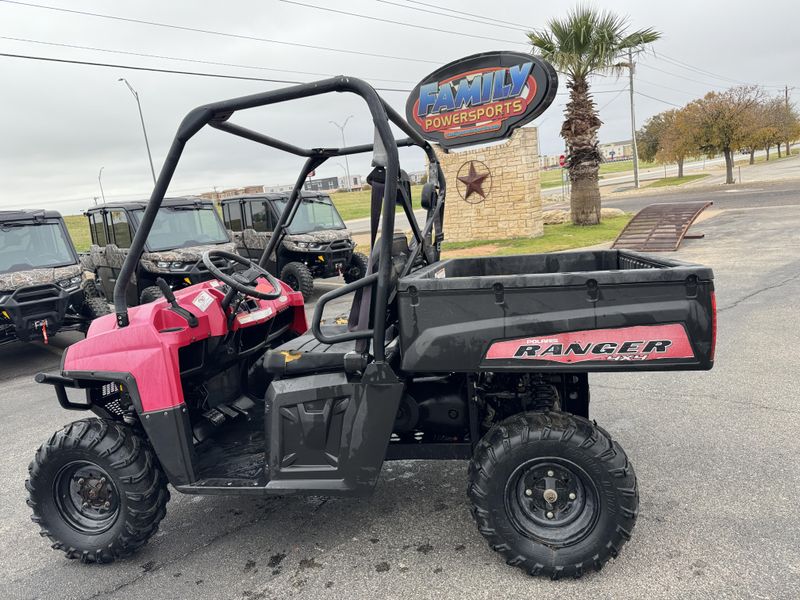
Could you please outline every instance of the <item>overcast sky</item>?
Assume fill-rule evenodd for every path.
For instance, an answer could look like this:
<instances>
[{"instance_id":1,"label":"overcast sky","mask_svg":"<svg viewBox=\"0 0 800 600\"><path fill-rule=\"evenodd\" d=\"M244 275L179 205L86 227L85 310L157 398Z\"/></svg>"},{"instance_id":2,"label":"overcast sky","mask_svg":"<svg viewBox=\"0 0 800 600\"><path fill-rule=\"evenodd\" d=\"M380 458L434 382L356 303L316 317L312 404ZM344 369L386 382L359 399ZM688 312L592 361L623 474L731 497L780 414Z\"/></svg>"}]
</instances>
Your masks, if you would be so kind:
<instances>
[{"instance_id":1,"label":"overcast sky","mask_svg":"<svg viewBox=\"0 0 800 600\"><path fill-rule=\"evenodd\" d=\"M321 50L165 28L25 6L0 0L0 52L265 78L309 81L338 73L362 77L377 87L407 89L438 66L465 55L488 50L528 50L521 29L426 13L424 3L476 14L525 26L540 27L572 5L566 2L450 0L399 0L297 1L391 20L378 22L274 0L213 2L169 1L30 0L49 6L352 51L395 56L403 60ZM106 199L148 198L152 183L134 98L118 77L126 77L140 94L157 173L182 116L199 104L281 87L274 84L52 63L0 57L0 207L55 208L68 215L86 209L100 193L97 177L102 166ZM635 97L638 124L658 112L738 82L766 85L769 93L782 93L781 85L800 85L796 70L800 49L793 41L800 14L800 2L726 0L711 2L618 0L594 3L630 17L632 27L654 27L664 33L651 55L641 57L635 86L642 94ZM213 130L204 130L190 142L169 191L172 196L247 185L292 183L302 161ZM346 128L348 144L372 141L371 120L361 100L337 94L256 110L234 120L303 146L339 145L339 130L329 123L353 116ZM627 79L600 78L592 85L604 125L600 131L601 142L631 137ZM558 153L564 144L558 134L565 97L561 95L539 119L542 153ZM17 41L9 38L250 66L246 68L145 57ZM411 149L400 154L408 172L424 167L421 152ZM319 176L343 175L342 161L332 160L317 171ZM353 157L350 166L352 174L367 175L370 158ZM380 92L402 113L407 93ZM414 26L438 28L446 32L425 31ZM705 72L688 69L673 62L678 61Z\"/></svg>"}]
</instances>

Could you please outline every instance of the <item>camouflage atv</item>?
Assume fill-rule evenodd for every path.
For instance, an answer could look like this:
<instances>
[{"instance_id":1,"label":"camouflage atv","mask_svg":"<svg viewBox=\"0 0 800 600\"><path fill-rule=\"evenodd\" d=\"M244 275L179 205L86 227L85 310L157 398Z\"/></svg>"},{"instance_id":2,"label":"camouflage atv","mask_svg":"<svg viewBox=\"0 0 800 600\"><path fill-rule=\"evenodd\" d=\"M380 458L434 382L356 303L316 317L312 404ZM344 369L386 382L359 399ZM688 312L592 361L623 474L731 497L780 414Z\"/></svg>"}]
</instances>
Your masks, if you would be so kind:
<instances>
[{"instance_id":1,"label":"camouflage atv","mask_svg":"<svg viewBox=\"0 0 800 600\"><path fill-rule=\"evenodd\" d=\"M138 266L126 290L126 298L129 306L148 303L162 297L163 293L156 283L158 279L164 279L171 289L176 290L213 278L201 260L203 253L212 250L236 251L211 201L197 198L167 198L163 203L157 215ZM121 268L143 216L147 201L134 201L96 205L85 213L89 221L92 243L89 253L82 258L84 267L95 274L101 292L110 300ZM233 265L223 258L214 258L216 266L226 273L232 273Z\"/></svg>"},{"instance_id":2,"label":"camouflage atv","mask_svg":"<svg viewBox=\"0 0 800 600\"><path fill-rule=\"evenodd\" d=\"M302 292L304 299L308 300L313 293L314 279L342 276L347 284L360 279L367 273L367 256L354 251L356 245L329 196L323 193L304 191L296 214L280 245L266 266L267 270L294 289ZM238 253L257 263L268 243L279 217L288 201L289 195L282 193L267 193L231 197L221 201L223 220L236 245Z\"/></svg>"},{"instance_id":3,"label":"camouflage atv","mask_svg":"<svg viewBox=\"0 0 800 600\"><path fill-rule=\"evenodd\" d=\"M53 211L27 210L23 211L0 211L0 346L17 340L26 342L40 340L45 342L59 331L74 330L86 332L92 319L110 312L107 303L98 295L93 281L84 277L78 257L60 213Z\"/></svg>"}]
</instances>

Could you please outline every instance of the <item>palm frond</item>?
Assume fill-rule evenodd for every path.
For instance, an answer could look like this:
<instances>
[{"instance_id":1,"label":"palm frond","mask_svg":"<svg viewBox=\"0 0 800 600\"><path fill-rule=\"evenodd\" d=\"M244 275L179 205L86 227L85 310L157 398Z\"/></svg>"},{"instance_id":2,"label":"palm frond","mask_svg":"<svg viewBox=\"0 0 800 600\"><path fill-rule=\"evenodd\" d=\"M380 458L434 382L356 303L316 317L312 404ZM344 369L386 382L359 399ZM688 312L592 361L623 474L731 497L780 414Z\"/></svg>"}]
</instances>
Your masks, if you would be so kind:
<instances>
[{"instance_id":1,"label":"palm frond","mask_svg":"<svg viewBox=\"0 0 800 600\"><path fill-rule=\"evenodd\" d=\"M585 79L593 73L619 72L621 61L626 60L628 49L637 54L660 38L660 33L652 28L628 32L628 19L608 11L601 11L588 5L577 5L562 19L552 18L543 29L530 32L528 36L533 49L537 50L542 57L561 71L576 79Z\"/></svg>"}]
</instances>

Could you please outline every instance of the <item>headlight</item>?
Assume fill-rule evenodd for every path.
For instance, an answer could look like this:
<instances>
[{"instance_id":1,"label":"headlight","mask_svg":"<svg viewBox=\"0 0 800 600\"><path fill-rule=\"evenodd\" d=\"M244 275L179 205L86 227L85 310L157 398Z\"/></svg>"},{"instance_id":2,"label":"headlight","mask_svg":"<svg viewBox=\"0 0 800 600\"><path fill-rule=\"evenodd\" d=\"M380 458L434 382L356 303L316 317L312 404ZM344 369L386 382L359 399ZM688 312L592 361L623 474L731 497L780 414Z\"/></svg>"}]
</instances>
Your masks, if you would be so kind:
<instances>
[{"instance_id":1,"label":"headlight","mask_svg":"<svg viewBox=\"0 0 800 600\"><path fill-rule=\"evenodd\" d=\"M80 284L81 280L81 276L77 276L67 279L61 280L57 282L60 287L66 290L68 290L76 287Z\"/></svg>"},{"instance_id":2,"label":"headlight","mask_svg":"<svg viewBox=\"0 0 800 600\"><path fill-rule=\"evenodd\" d=\"M309 244L305 242L297 242L296 244L298 248L302 248L304 249L309 247Z\"/></svg>"},{"instance_id":3,"label":"headlight","mask_svg":"<svg viewBox=\"0 0 800 600\"><path fill-rule=\"evenodd\" d=\"M321 247L321 244L317 243L309 243L308 246L309 249L316 249Z\"/></svg>"},{"instance_id":4,"label":"headlight","mask_svg":"<svg viewBox=\"0 0 800 600\"><path fill-rule=\"evenodd\" d=\"M181 262L172 262L169 267L173 270L185 270L185 269L187 265Z\"/></svg>"},{"instance_id":5,"label":"headlight","mask_svg":"<svg viewBox=\"0 0 800 600\"><path fill-rule=\"evenodd\" d=\"M156 265L158 268L163 269L167 269L170 267L170 263L168 262L157 262Z\"/></svg>"}]
</instances>

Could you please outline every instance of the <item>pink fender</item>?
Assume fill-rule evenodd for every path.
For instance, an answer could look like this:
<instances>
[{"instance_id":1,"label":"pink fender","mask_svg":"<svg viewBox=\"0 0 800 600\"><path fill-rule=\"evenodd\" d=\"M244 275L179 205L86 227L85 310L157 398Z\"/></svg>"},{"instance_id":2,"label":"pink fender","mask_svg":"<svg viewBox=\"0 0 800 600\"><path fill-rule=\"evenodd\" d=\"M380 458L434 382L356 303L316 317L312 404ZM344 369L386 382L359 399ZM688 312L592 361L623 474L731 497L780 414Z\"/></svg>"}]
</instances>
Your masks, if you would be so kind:
<instances>
[{"instance_id":1,"label":"pink fender","mask_svg":"<svg viewBox=\"0 0 800 600\"><path fill-rule=\"evenodd\" d=\"M207 281L174 292L179 305L192 312L198 318L198 327L190 328L184 319L169 309L169 303L164 299L129 309L129 326L119 329L113 314L100 317L92 323L85 339L70 346L64 355L62 370L63 375L80 378L80 373L128 373L135 379L144 412L161 410L184 404L184 399L181 385L178 356L179 349L198 340L228 333L226 317L220 305L224 295L218 281ZM286 311L294 311L290 329L298 334L305 333L307 326L302 295L283 284L284 294L272 301L256 300L258 309L238 314L231 327L234 331L259 325ZM263 290L272 289L265 283L260 283Z\"/></svg>"}]
</instances>

